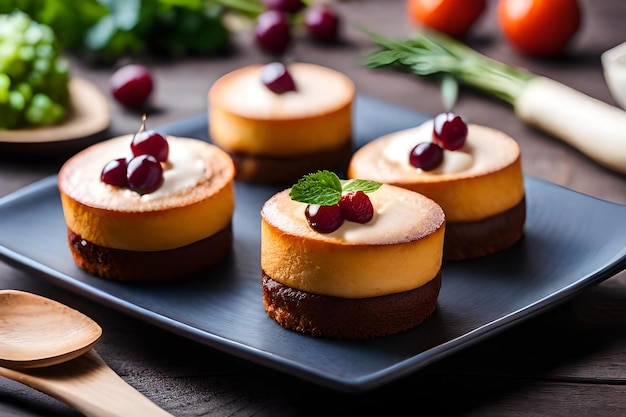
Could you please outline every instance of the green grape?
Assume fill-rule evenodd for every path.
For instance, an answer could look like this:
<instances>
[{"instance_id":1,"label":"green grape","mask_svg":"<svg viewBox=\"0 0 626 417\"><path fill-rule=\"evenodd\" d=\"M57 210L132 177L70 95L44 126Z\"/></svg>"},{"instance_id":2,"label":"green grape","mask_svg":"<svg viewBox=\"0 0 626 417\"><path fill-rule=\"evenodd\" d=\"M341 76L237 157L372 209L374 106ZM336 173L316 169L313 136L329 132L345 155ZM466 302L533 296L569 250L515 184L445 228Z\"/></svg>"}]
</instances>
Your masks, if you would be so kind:
<instances>
[{"instance_id":1,"label":"green grape","mask_svg":"<svg viewBox=\"0 0 626 417\"><path fill-rule=\"evenodd\" d=\"M57 40L54 32L50 26L44 25L39 25L39 27L42 33L41 37L38 43L41 44L52 44L56 45L57 44Z\"/></svg>"},{"instance_id":2,"label":"green grape","mask_svg":"<svg viewBox=\"0 0 626 417\"><path fill-rule=\"evenodd\" d=\"M21 111L25 109L26 102L25 98L23 94L16 90L10 91L8 104L11 108L17 111Z\"/></svg>"},{"instance_id":3,"label":"green grape","mask_svg":"<svg viewBox=\"0 0 626 417\"><path fill-rule=\"evenodd\" d=\"M0 105L0 126L6 129L9 129L19 125L25 106L26 102L23 95L18 91L10 91L8 95L8 100L4 103Z\"/></svg>"},{"instance_id":4,"label":"green grape","mask_svg":"<svg viewBox=\"0 0 626 417\"><path fill-rule=\"evenodd\" d=\"M13 80L17 80L21 79L27 70L27 63L21 60L16 56L5 68L4 72Z\"/></svg>"},{"instance_id":5,"label":"green grape","mask_svg":"<svg viewBox=\"0 0 626 417\"><path fill-rule=\"evenodd\" d=\"M14 90L19 92L24 98L25 102L30 102L33 96L33 91L31 87L28 83L24 82L17 84Z\"/></svg>"},{"instance_id":6,"label":"green grape","mask_svg":"<svg viewBox=\"0 0 626 417\"><path fill-rule=\"evenodd\" d=\"M42 30L40 25L34 26L36 25L30 25L24 32L24 42L30 45L35 45L41 41L44 37L44 31Z\"/></svg>"},{"instance_id":7,"label":"green grape","mask_svg":"<svg viewBox=\"0 0 626 417\"><path fill-rule=\"evenodd\" d=\"M43 59L52 60L56 58L57 54L55 49L53 45L47 44L41 44L36 46L36 54L39 59Z\"/></svg>"},{"instance_id":8,"label":"green grape","mask_svg":"<svg viewBox=\"0 0 626 417\"><path fill-rule=\"evenodd\" d=\"M19 48L18 53L18 57L21 61L26 62L28 62L33 61L36 55L35 47L32 45L26 44L28 45L23 45Z\"/></svg>"},{"instance_id":9,"label":"green grape","mask_svg":"<svg viewBox=\"0 0 626 417\"><path fill-rule=\"evenodd\" d=\"M69 102L69 90L65 87L69 82L69 69L66 63L59 62L58 60L56 64L51 70L49 77L50 86L48 89L49 96L57 103Z\"/></svg>"},{"instance_id":10,"label":"green grape","mask_svg":"<svg viewBox=\"0 0 626 417\"><path fill-rule=\"evenodd\" d=\"M36 72L41 73L43 77L50 73L52 64L51 61L45 58L39 58L39 57L34 61L33 66L33 71Z\"/></svg>"},{"instance_id":11,"label":"green grape","mask_svg":"<svg viewBox=\"0 0 626 417\"><path fill-rule=\"evenodd\" d=\"M8 101L10 88L11 84L11 79L6 74L2 73L0 73L0 104Z\"/></svg>"},{"instance_id":12,"label":"green grape","mask_svg":"<svg viewBox=\"0 0 626 417\"><path fill-rule=\"evenodd\" d=\"M38 23L22 12L14 12L10 14L0 15L0 129L8 129L32 126L52 125L63 120L69 109L69 83L70 77L68 64L61 58L61 50L54 32L49 26Z\"/></svg>"},{"instance_id":13,"label":"green grape","mask_svg":"<svg viewBox=\"0 0 626 417\"><path fill-rule=\"evenodd\" d=\"M0 42L0 73L6 73L9 66L16 60L17 50L16 46L13 42L7 41L9 42Z\"/></svg>"},{"instance_id":14,"label":"green grape","mask_svg":"<svg viewBox=\"0 0 626 417\"><path fill-rule=\"evenodd\" d=\"M36 93L33 97L26 111L26 120L30 123L34 125L41 125L45 124L48 120L49 114L54 104L50 98L46 95L41 93Z\"/></svg>"}]
</instances>

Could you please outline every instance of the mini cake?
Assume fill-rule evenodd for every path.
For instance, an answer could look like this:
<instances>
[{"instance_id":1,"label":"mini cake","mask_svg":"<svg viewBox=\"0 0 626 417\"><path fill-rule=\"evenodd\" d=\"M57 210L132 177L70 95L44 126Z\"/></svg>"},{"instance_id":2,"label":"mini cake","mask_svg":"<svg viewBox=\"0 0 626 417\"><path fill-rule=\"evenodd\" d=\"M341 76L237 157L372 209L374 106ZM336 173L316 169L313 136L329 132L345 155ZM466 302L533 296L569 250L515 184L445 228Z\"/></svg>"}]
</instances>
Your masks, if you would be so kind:
<instances>
[{"instance_id":1,"label":"mini cake","mask_svg":"<svg viewBox=\"0 0 626 417\"><path fill-rule=\"evenodd\" d=\"M69 159L62 167L58 176L58 185L66 224L69 247L75 263L87 272L107 279L130 282L150 282L175 280L191 276L220 262L230 250L232 243L232 230L231 221L234 210L234 166L230 156L215 146L197 139L163 136L148 130L142 145L137 136L126 135L90 146ZM158 156L147 155L145 143L154 148L154 137L160 138Z\"/></svg>"},{"instance_id":2,"label":"mini cake","mask_svg":"<svg viewBox=\"0 0 626 417\"><path fill-rule=\"evenodd\" d=\"M270 184L291 184L307 173L322 169L345 171L351 154L352 106L355 95L355 86L348 77L332 69L308 63L294 63L286 67L277 62L266 65L254 65L235 70L216 81L208 93L209 132L213 142L228 152L235 161L238 180Z\"/></svg>"},{"instance_id":3,"label":"mini cake","mask_svg":"<svg viewBox=\"0 0 626 417\"><path fill-rule=\"evenodd\" d=\"M340 202L327 201L327 205L307 204L303 198L309 191L297 193L314 176L328 176L330 172L318 173L306 177L291 188L279 192L266 201L261 210L261 257L263 302L268 315L284 328L314 336L345 339L364 339L397 333L415 327L429 317L435 310L441 284L441 271L445 224L444 212L433 200L396 186L378 184L365 192L359 188L368 182L340 182L336 176L334 198ZM322 195L313 190L312 195Z\"/></svg>"},{"instance_id":4,"label":"mini cake","mask_svg":"<svg viewBox=\"0 0 626 417\"><path fill-rule=\"evenodd\" d=\"M363 178L388 183L418 192L436 201L444 210L447 222L444 252L444 260L458 260L489 255L509 247L519 240L523 234L526 215L525 194L520 149L515 140L502 132L491 128L474 124L466 125L459 116L449 113L444 113L418 127L393 133L370 142L355 152L349 164L348 178ZM451 138L448 142L441 139L447 135Z\"/></svg>"}]
</instances>

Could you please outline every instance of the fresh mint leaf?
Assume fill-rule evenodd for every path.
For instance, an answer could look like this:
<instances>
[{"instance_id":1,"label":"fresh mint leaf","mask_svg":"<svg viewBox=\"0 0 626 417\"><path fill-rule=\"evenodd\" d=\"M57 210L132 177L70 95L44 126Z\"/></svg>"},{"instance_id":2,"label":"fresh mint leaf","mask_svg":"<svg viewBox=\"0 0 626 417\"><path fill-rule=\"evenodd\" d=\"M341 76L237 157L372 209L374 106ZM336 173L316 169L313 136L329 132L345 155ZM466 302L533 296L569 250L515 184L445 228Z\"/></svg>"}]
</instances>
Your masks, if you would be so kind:
<instances>
[{"instance_id":1,"label":"fresh mint leaf","mask_svg":"<svg viewBox=\"0 0 626 417\"><path fill-rule=\"evenodd\" d=\"M309 204L324 205L333 205L338 203L343 191L356 191L361 190L366 193L376 191L382 184L372 181L359 179L347 180L342 181L335 173L326 170L306 175L297 182L292 188L290 192L290 196L292 200Z\"/></svg>"},{"instance_id":2,"label":"fresh mint leaf","mask_svg":"<svg viewBox=\"0 0 626 417\"><path fill-rule=\"evenodd\" d=\"M341 196L342 187L341 182L336 174L327 170L323 170L315 173L307 174L296 183L291 189L290 194L291 199L297 201L309 204L326 205L332 205L337 204Z\"/></svg>"},{"instance_id":3,"label":"fresh mint leaf","mask_svg":"<svg viewBox=\"0 0 626 417\"><path fill-rule=\"evenodd\" d=\"M366 193L375 191L380 188L382 184L378 182L368 180L358 179L348 180L343 183L343 192L357 191L361 190Z\"/></svg>"}]
</instances>

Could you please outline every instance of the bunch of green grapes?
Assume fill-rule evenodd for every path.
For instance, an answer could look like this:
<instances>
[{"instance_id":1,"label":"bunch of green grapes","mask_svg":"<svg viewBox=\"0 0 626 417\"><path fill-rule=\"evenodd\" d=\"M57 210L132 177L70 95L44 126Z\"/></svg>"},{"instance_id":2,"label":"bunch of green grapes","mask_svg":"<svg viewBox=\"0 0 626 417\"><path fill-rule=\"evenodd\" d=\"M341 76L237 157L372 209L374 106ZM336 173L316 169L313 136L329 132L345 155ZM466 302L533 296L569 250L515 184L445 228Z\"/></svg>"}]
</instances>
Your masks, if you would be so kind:
<instances>
[{"instance_id":1,"label":"bunch of green grapes","mask_svg":"<svg viewBox=\"0 0 626 417\"><path fill-rule=\"evenodd\" d=\"M40 126L56 124L64 118L69 109L69 65L61 58L61 51L54 32L49 26L37 23L24 13L20 12L0 15L0 129L14 129L29 126Z\"/></svg>"}]
</instances>

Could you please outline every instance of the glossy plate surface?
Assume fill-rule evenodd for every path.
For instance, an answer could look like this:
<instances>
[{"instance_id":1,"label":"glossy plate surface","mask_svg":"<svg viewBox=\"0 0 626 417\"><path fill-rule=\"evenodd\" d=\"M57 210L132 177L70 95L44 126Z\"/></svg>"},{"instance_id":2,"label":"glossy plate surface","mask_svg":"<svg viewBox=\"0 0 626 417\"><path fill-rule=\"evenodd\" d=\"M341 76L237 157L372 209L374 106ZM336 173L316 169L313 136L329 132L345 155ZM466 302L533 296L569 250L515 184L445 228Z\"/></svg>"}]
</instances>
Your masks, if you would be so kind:
<instances>
[{"instance_id":1,"label":"glossy plate surface","mask_svg":"<svg viewBox=\"0 0 626 417\"><path fill-rule=\"evenodd\" d=\"M154 285L131 285L108 282L84 273L74 265L66 243L65 226L54 176L20 190L0 200L0 257L13 265L32 271L49 281L112 308L225 352L333 389L344 391L365 391L392 381L473 344L558 304L588 286L602 281L626 268L626 206L606 202L530 177L526 177L528 216L524 239L509 250L482 259L444 264L442 288L436 313L419 327L401 334L367 341L339 341L313 338L283 329L267 317L262 304L260 284L260 207L278 189L237 183L236 188L237 206L234 221L235 242L232 254L223 266L201 278L186 282ZM384 134L420 123L428 116L365 97L359 97L355 106L355 138L358 145ZM207 120L204 115L159 129L166 133L207 139Z\"/></svg>"}]
</instances>

